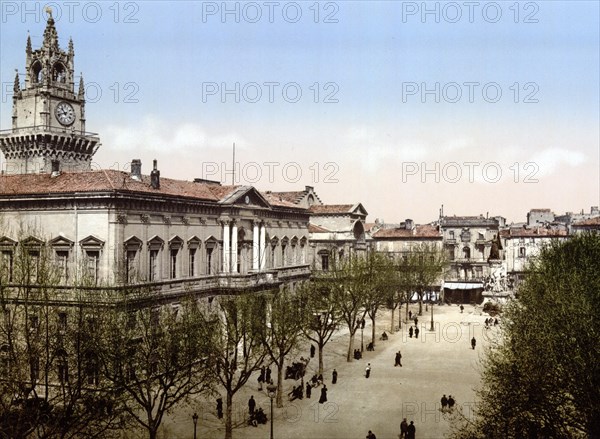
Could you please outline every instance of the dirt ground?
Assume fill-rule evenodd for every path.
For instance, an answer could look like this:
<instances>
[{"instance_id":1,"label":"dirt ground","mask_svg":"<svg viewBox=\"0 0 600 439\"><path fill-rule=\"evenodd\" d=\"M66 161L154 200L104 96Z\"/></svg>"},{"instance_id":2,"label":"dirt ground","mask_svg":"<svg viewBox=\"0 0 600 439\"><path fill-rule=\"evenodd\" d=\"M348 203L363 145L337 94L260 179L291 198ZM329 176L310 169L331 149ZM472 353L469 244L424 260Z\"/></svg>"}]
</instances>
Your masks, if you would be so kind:
<instances>
[{"instance_id":1,"label":"dirt ground","mask_svg":"<svg viewBox=\"0 0 600 439\"><path fill-rule=\"evenodd\" d=\"M338 439L364 438L371 429L379 439L398 439L402 418L415 422L417 438L443 439L449 431L448 416L441 412L440 398L444 394L453 396L467 417L474 406L475 388L480 380L480 357L484 347L498 334L499 328L485 329L484 322L488 315L467 304L462 315L457 305L434 306L434 331L430 331L431 323L430 311L424 311L418 322L420 330L419 338L409 338L407 326L403 320L401 331L390 333L390 311L383 310L376 323L376 344L374 352L365 351L367 344L371 339L371 325L368 319L364 332L364 351L362 360L345 361L349 339L348 330L341 329L324 348L324 380L328 390L326 404L319 404L320 388L313 389L312 398L286 402L283 408L274 408L274 438L281 439ZM197 439L216 439L224 437L224 420L217 419L215 400L197 399L169 416L164 422L160 437L166 439L193 439L192 413L198 412ZM233 438L238 439L269 438L270 429L270 401L265 390L259 393L255 375L234 399L234 419L239 426L234 429ZM247 402L253 394L258 407L262 407L269 418L267 425L246 426ZM307 377L311 376L319 365L316 355L308 365ZM402 367L394 367L394 356L399 349L402 354ZM286 379L284 387L286 395L297 382ZM338 374L337 384L331 384L331 372L336 367ZM309 343L295 358L309 355ZM355 347L360 348L361 337L360 330L355 336ZM371 364L371 377L365 379L365 366ZM379 337L384 330L388 333L388 341L380 341ZM475 350L470 347L473 335L477 342ZM419 309L416 304L409 307L414 314ZM397 311L395 321L398 326Z\"/></svg>"}]
</instances>

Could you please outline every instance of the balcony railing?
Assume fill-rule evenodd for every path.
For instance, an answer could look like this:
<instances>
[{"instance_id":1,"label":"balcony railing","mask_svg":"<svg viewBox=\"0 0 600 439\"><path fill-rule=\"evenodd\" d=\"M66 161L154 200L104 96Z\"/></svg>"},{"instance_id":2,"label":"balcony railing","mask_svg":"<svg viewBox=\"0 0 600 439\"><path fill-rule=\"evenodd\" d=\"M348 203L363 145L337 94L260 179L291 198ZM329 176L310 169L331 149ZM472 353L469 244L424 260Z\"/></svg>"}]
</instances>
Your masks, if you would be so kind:
<instances>
[{"instance_id":1,"label":"balcony railing","mask_svg":"<svg viewBox=\"0 0 600 439\"><path fill-rule=\"evenodd\" d=\"M57 134L76 135L90 137L98 137L98 133L87 132L79 130L77 130L72 127L52 127L44 125L38 125L36 126L22 127L0 130L0 136L4 136L24 134L36 133L46 133Z\"/></svg>"}]
</instances>

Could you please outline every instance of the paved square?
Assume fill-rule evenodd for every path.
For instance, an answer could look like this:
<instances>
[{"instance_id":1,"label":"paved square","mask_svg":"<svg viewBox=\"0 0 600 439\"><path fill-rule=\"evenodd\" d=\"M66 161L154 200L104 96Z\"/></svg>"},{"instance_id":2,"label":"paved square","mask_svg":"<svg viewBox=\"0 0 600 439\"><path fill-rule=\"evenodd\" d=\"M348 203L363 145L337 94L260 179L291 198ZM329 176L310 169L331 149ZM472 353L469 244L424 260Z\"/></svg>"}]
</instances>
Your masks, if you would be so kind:
<instances>
[{"instance_id":1,"label":"paved square","mask_svg":"<svg viewBox=\"0 0 600 439\"><path fill-rule=\"evenodd\" d=\"M379 439L398 438L400 421L405 417L416 425L416 438L442 439L448 431L448 423L440 411L442 394L452 395L467 414L474 401L474 389L479 383L479 359L490 338L497 334L499 328L485 329L484 321L488 315L469 305L460 313L459 306L434 306L435 331L430 332L430 314L424 310L419 320L420 333L418 339L408 337L408 326L403 322L401 331L390 334L390 311L383 311L377 322L376 349L372 352L364 351L362 359L347 363L345 358L348 340L347 330L341 329L325 347L325 383L328 389L328 403L319 404L320 388L313 389L312 398L286 402L283 408L275 408L274 437L282 439L364 438L371 429ZM161 434L163 438L193 438L193 425L191 414L196 410L200 416L197 438L216 439L224 437L224 422L217 419L214 402L205 400L192 403L166 420ZM234 429L233 437L237 439L269 438L269 423L256 427L246 426L243 418L247 413L247 402L251 394L269 416L270 402L265 390L258 392L256 385L256 377L252 377L244 389L237 394L234 403L235 419L240 426ZM371 327L368 319L364 334L365 349L371 338ZM402 367L394 367L394 356L399 349L402 354ZM312 376L318 362L316 356L309 364L308 377ZM338 372L338 382L331 385L331 373L334 367ZM372 369L370 378L365 379L364 369L369 361ZM284 387L287 394L295 382L287 379ZM386 342L378 340L384 329L390 337ZM360 348L361 336L359 331L355 338L355 347ZM475 351L471 347L471 339L474 335L477 341ZM308 356L309 347L308 343L304 352L297 355ZM410 308L415 314L419 306L413 304Z\"/></svg>"}]
</instances>

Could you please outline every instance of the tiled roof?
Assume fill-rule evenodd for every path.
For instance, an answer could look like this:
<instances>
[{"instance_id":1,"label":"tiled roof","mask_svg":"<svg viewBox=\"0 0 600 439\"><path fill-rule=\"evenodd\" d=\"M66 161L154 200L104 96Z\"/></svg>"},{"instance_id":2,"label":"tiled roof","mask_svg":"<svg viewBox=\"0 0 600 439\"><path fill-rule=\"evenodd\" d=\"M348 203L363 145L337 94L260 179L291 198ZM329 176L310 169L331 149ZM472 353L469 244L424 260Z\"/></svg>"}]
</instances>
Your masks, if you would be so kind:
<instances>
[{"instance_id":1,"label":"tiled roof","mask_svg":"<svg viewBox=\"0 0 600 439\"><path fill-rule=\"evenodd\" d=\"M534 208L529 211L531 212L551 212L551 209L547 208Z\"/></svg>"},{"instance_id":2,"label":"tiled roof","mask_svg":"<svg viewBox=\"0 0 600 439\"><path fill-rule=\"evenodd\" d=\"M97 170L99 171L76 172L64 172L53 178L49 173L35 174L0 175L0 195L7 195L64 194L68 193L120 191L186 197L211 201L218 201L229 193L235 190L235 186L224 186L177 180L160 177L160 189L153 189L150 183L150 176L145 175L141 176L141 181L133 180L127 172L114 170Z\"/></svg>"},{"instance_id":3,"label":"tiled roof","mask_svg":"<svg viewBox=\"0 0 600 439\"><path fill-rule=\"evenodd\" d=\"M413 230L402 228L381 229L373 234L373 239L390 238L406 239L413 238L437 238L441 239L442 237L436 226L428 225L417 225Z\"/></svg>"},{"instance_id":4,"label":"tiled roof","mask_svg":"<svg viewBox=\"0 0 600 439\"><path fill-rule=\"evenodd\" d=\"M271 192L272 196L279 197L281 200L296 204L297 203L306 195L306 191L294 191L290 192Z\"/></svg>"},{"instance_id":5,"label":"tiled roof","mask_svg":"<svg viewBox=\"0 0 600 439\"><path fill-rule=\"evenodd\" d=\"M451 226L455 227L480 225L485 226L498 226L498 221L493 218L488 218L481 216L446 216L441 219L441 226Z\"/></svg>"},{"instance_id":6,"label":"tiled roof","mask_svg":"<svg viewBox=\"0 0 600 439\"><path fill-rule=\"evenodd\" d=\"M308 228L309 233L326 233L331 231L327 229L320 226L309 223Z\"/></svg>"},{"instance_id":7,"label":"tiled roof","mask_svg":"<svg viewBox=\"0 0 600 439\"><path fill-rule=\"evenodd\" d=\"M294 203L279 196L279 193L265 192L261 192L261 194L271 205L275 206L286 207L305 210L304 208L299 206Z\"/></svg>"},{"instance_id":8,"label":"tiled roof","mask_svg":"<svg viewBox=\"0 0 600 439\"><path fill-rule=\"evenodd\" d=\"M350 213L353 206L354 205L346 204L344 205L314 205L309 208L309 213L322 214L346 213Z\"/></svg>"},{"instance_id":9,"label":"tiled roof","mask_svg":"<svg viewBox=\"0 0 600 439\"><path fill-rule=\"evenodd\" d=\"M571 225L576 226L600 226L600 217L596 217L594 218L588 219L575 222Z\"/></svg>"}]
</instances>

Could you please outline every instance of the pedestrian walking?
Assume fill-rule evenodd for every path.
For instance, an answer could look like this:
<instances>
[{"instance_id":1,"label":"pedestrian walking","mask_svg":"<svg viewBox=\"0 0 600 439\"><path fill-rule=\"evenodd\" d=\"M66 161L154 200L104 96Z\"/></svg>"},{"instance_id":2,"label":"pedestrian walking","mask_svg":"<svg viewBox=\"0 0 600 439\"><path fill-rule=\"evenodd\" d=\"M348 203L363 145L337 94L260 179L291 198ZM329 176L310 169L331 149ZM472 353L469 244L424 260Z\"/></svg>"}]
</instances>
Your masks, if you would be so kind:
<instances>
[{"instance_id":1,"label":"pedestrian walking","mask_svg":"<svg viewBox=\"0 0 600 439\"><path fill-rule=\"evenodd\" d=\"M463 313L464 309L464 307L461 303L460 308L461 313Z\"/></svg>"},{"instance_id":2,"label":"pedestrian walking","mask_svg":"<svg viewBox=\"0 0 600 439\"><path fill-rule=\"evenodd\" d=\"M476 345L476 340L474 336L471 340L471 345L473 350L475 349Z\"/></svg>"},{"instance_id":3,"label":"pedestrian walking","mask_svg":"<svg viewBox=\"0 0 600 439\"><path fill-rule=\"evenodd\" d=\"M370 363L368 363L365 369L365 375L367 379L370 377L371 367L370 368Z\"/></svg>"},{"instance_id":4,"label":"pedestrian walking","mask_svg":"<svg viewBox=\"0 0 600 439\"><path fill-rule=\"evenodd\" d=\"M326 385L323 385L322 389L321 387L321 395L319 401L320 404L322 404L326 402L327 400L327 389Z\"/></svg>"},{"instance_id":5,"label":"pedestrian walking","mask_svg":"<svg viewBox=\"0 0 600 439\"><path fill-rule=\"evenodd\" d=\"M310 399L311 397L311 393L312 387L308 381L306 384L306 398Z\"/></svg>"},{"instance_id":6,"label":"pedestrian walking","mask_svg":"<svg viewBox=\"0 0 600 439\"><path fill-rule=\"evenodd\" d=\"M408 313L409 317L409 320L412 320L412 312L410 309Z\"/></svg>"},{"instance_id":7,"label":"pedestrian walking","mask_svg":"<svg viewBox=\"0 0 600 439\"><path fill-rule=\"evenodd\" d=\"M409 338L412 338L413 334L413 328L414 327L410 326L409 331Z\"/></svg>"},{"instance_id":8,"label":"pedestrian walking","mask_svg":"<svg viewBox=\"0 0 600 439\"><path fill-rule=\"evenodd\" d=\"M415 316L414 322L415 324L415 328L418 324L418 317Z\"/></svg>"},{"instance_id":9,"label":"pedestrian walking","mask_svg":"<svg viewBox=\"0 0 600 439\"><path fill-rule=\"evenodd\" d=\"M262 391L262 385L265 381L265 367L263 366L261 366L260 373L258 379L259 386L258 390L261 391Z\"/></svg>"},{"instance_id":10,"label":"pedestrian walking","mask_svg":"<svg viewBox=\"0 0 600 439\"><path fill-rule=\"evenodd\" d=\"M399 351L395 354L395 358L394 367L398 366L400 363L400 353Z\"/></svg>"},{"instance_id":11,"label":"pedestrian walking","mask_svg":"<svg viewBox=\"0 0 600 439\"><path fill-rule=\"evenodd\" d=\"M414 334L415 332L415 338L418 338L419 333L419 329L416 325L415 328Z\"/></svg>"},{"instance_id":12,"label":"pedestrian walking","mask_svg":"<svg viewBox=\"0 0 600 439\"><path fill-rule=\"evenodd\" d=\"M400 439L405 439L407 438L408 428L408 423L406 418L404 418L400 425Z\"/></svg>"},{"instance_id":13,"label":"pedestrian walking","mask_svg":"<svg viewBox=\"0 0 600 439\"><path fill-rule=\"evenodd\" d=\"M271 368L267 366L265 378L265 382L270 383L271 381Z\"/></svg>"},{"instance_id":14,"label":"pedestrian walking","mask_svg":"<svg viewBox=\"0 0 600 439\"><path fill-rule=\"evenodd\" d=\"M441 411L444 412L445 412L448 404L448 399L445 394L444 394L441 399Z\"/></svg>"},{"instance_id":15,"label":"pedestrian walking","mask_svg":"<svg viewBox=\"0 0 600 439\"><path fill-rule=\"evenodd\" d=\"M454 398L450 395L449 394L448 401L448 409L451 413L453 410L453 408L455 404L455 402Z\"/></svg>"},{"instance_id":16,"label":"pedestrian walking","mask_svg":"<svg viewBox=\"0 0 600 439\"><path fill-rule=\"evenodd\" d=\"M314 345L311 344L310 351L310 357L313 358L314 358L315 354L315 350L316 350Z\"/></svg>"},{"instance_id":17,"label":"pedestrian walking","mask_svg":"<svg viewBox=\"0 0 600 439\"><path fill-rule=\"evenodd\" d=\"M254 399L253 395L252 394L248 402L249 413L251 416L253 415L255 410L256 402Z\"/></svg>"},{"instance_id":18,"label":"pedestrian walking","mask_svg":"<svg viewBox=\"0 0 600 439\"><path fill-rule=\"evenodd\" d=\"M376 439L376 435L370 430L369 430L367 435L366 438L367 439Z\"/></svg>"},{"instance_id":19,"label":"pedestrian walking","mask_svg":"<svg viewBox=\"0 0 600 439\"><path fill-rule=\"evenodd\" d=\"M332 384L336 384L337 380L338 374L335 368L332 373Z\"/></svg>"},{"instance_id":20,"label":"pedestrian walking","mask_svg":"<svg viewBox=\"0 0 600 439\"><path fill-rule=\"evenodd\" d=\"M410 425L408 426L407 433L407 439L415 439L416 432L416 428L413 421L410 421Z\"/></svg>"}]
</instances>

